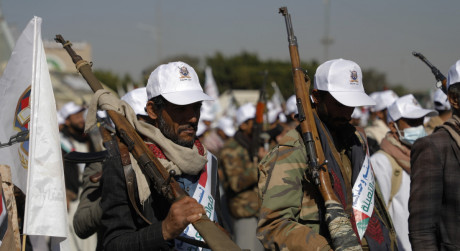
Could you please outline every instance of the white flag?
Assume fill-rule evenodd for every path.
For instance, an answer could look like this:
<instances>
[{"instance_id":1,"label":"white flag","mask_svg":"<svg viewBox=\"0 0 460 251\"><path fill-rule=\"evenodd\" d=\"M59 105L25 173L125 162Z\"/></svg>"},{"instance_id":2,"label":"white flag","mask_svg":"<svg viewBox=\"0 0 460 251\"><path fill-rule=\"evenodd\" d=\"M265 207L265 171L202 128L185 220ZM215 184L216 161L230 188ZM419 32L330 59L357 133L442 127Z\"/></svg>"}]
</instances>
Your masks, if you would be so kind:
<instances>
[{"instance_id":1,"label":"white flag","mask_svg":"<svg viewBox=\"0 0 460 251\"><path fill-rule=\"evenodd\" d=\"M284 111L285 101L285 100L279 88L276 83L277 82L272 82L271 84L274 90L274 92L271 98L271 100L273 103L276 110L279 110Z\"/></svg>"},{"instance_id":2,"label":"white flag","mask_svg":"<svg viewBox=\"0 0 460 251\"><path fill-rule=\"evenodd\" d=\"M13 183L19 187L26 195L26 201L23 232L29 235L49 236L67 238L67 213L62 158L56 112L56 107L47 63L41 36L41 27L42 19L34 16L19 38L14 49L11 57L0 81L1 93L3 97L0 101L4 102L1 106L2 118L1 125L4 130L0 136L0 140L2 143L18 131L29 129L29 144L18 143L3 149L9 150L10 155L6 156L7 151L0 152L2 159L11 167Z\"/></svg>"},{"instance_id":3,"label":"white flag","mask_svg":"<svg viewBox=\"0 0 460 251\"><path fill-rule=\"evenodd\" d=\"M203 106L207 108L208 109L205 109L206 112L211 113L211 117L215 118L216 116L220 111L220 106L218 101L219 97L219 93L217 85L213 76L211 67L207 66L205 69L205 77L204 92L208 95L214 99L214 101L203 101Z\"/></svg>"},{"instance_id":4,"label":"white flag","mask_svg":"<svg viewBox=\"0 0 460 251\"><path fill-rule=\"evenodd\" d=\"M205 93L216 100L218 99L219 95L218 89L214 78L213 76L211 67L207 66L205 70L205 83L204 85Z\"/></svg>"}]
</instances>

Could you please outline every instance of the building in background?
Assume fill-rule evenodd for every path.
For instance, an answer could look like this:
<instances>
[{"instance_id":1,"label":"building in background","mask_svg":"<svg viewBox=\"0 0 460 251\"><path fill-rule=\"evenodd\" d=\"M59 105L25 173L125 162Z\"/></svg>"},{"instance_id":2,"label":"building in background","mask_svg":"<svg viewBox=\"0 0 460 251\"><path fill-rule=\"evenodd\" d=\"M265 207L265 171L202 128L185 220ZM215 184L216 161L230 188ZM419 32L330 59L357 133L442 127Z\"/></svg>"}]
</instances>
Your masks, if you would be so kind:
<instances>
[{"instance_id":1,"label":"building in background","mask_svg":"<svg viewBox=\"0 0 460 251\"><path fill-rule=\"evenodd\" d=\"M93 92L85 81L78 72L68 53L63 49L61 44L59 44L54 41L43 41L46 56L54 92L56 103L56 109L59 110L62 106L68 102L73 101L77 104L85 106L85 105L89 105ZM4 18L0 7L0 78L8 62L17 39L14 35L13 31ZM86 42L73 42L72 47L78 55L89 62L92 60L92 48L90 44ZM116 96L118 95L114 92L113 92Z\"/></svg>"}]
</instances>

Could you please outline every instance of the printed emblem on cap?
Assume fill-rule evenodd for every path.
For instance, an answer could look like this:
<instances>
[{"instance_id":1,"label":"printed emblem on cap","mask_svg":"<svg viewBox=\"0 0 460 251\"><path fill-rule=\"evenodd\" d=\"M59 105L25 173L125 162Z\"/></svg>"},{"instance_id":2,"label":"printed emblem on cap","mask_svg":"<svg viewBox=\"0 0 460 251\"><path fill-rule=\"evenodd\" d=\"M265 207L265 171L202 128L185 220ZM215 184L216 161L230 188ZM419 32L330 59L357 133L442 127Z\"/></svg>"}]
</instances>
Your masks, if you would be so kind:
<instances>
[{"instance_id":1,"label":"printed emblem on cap","mask_svg":"<svg viewBox=\"0 0 460 251\"><path fill-rule=\"evenodd\" d=\"M182 79L190 79L191 77L189 76L189 72L187 68L184 66L183 66L179 68L181 77L179 78Z\"/></svg>"},{"instance_id":2,"label":"printed emblem on cap","mask_svg":"<svg viewBox=\"0 0 460 251\"><path fill-rule=\"evenodd\" d=\"M350 78L351 77L350 81L351 83L355 83L359 82L358 79L358 75L357 71L354 70L352 71L351 72Z\"/></svg>"}]
</instances>

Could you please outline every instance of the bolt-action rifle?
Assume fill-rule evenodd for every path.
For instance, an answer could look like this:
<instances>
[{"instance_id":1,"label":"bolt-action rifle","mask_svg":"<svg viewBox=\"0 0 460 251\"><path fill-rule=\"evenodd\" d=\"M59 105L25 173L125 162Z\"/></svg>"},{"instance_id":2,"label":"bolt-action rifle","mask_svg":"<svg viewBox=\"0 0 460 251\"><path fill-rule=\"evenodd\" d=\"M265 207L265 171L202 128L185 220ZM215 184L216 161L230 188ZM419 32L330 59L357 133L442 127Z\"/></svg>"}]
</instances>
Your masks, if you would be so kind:
<instances>
[{"instance_id":1,"label":"bolt-action rifle","mask_svg":"<svg viewBox=\"0 0 460 251\"><path fill-rule=\"evenodd\" d=\"M325 157L319 137L318 131L315 122L316 110L312 108L309 97L310 80L307 74L301 68L297 44L297 40L294 34L290 15L287 10L287 7L283 7L278 10L284 16L287 30L292 70L301 131L301 136L305 146L308 158L309 174L315 184L319 186L319 190L325 202L326 213L325 218L331 237L333 250L362 250L347 215L344 210L335 193L332 186Z\"/></svg>"},{"instance_id":2,"label":"bolt-action rifle","mask_svg":"<svg viewBox=\"0 0 460 251\"><path fill-rule=\"evenodd\" d=\"M180 186L178 182L173 178L174 174L173 172L168 173L164 166L158 160L149 149L133 127L124 116L112 110L107 110L108 115L116 126L116 134L134 157L137 161L142 171L151 182L155 190L166 198L172 203L181 199L188 195ZM229 236L220 229L204 214L198 221L192 223L195 228L200 234L212 250L241 250L229 237ZM61 35L56 35L56 42L61 43L70 56L76 67L86 81L94 92L103 89L102 85L92 72L90 63L84 60L73 50L69 41L64 40Z\"/></svg>"},{"instance_id":3,"label":"bolt-action rifle","mask_svg":"<svg viewBox=\"0 0 460 251\"><path fill-rule=\"evenodd\" d=\"M446 85L447 80L445 76L433 65L425 58L425 56L420 53L414 51L412 52L413 56L417 57L423 61L431 70L434 75L437 82L437 88L441 88L442 91L446 94L447 94Z\"/></svg>"}]
</instances>

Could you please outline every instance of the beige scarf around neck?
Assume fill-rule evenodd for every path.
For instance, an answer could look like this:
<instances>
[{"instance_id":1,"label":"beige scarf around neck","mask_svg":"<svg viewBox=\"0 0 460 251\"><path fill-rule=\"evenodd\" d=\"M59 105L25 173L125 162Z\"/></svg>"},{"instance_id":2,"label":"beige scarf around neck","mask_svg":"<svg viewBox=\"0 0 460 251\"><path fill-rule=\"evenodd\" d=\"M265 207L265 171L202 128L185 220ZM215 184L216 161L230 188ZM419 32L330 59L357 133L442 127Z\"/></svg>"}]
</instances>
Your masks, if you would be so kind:
<instances>
[{"instance_id":1,"label":"beige scarf around neck","mask_svg":"<svg viewBox=\"0 0 460 251\"><path fill-rule=\"evenodd\" d=\"M406 146L400 143L400 141L390 132L388 132L382 141L380 145L381 149L392 156L396 161L403 169L405 171L409 174L411 173L410 164L410 149Z\"/></svg>"},{"instance_id":2,"label":"beige scarf around neck","mask_svg":"<svg viewBox=\"0 0 460 251\"><path fill-rule=\"evenodd\" d=\"M176 144L162 134L159 129L152 125L142 121L137 120L136 115L130 106L126 102L119 99L106 90L98 90L93 97L89 108L85 127L85 131L87 131L96 124L96 113L98 108L102 110L113 110L125 116L130 123L136 130L140 134L147 138L158 146L168 159L157 159L163 164L167 171L174 169L177 175L185 174L194 175L198 175L203 169L207 161L207 152L205 148L204 156L200 155L195 145L191 148L184 147ZM131 155L131 163L136 176L141 204L150 196L150 187L145 177L137 163Z\"/></svg>"}]
</instances>

